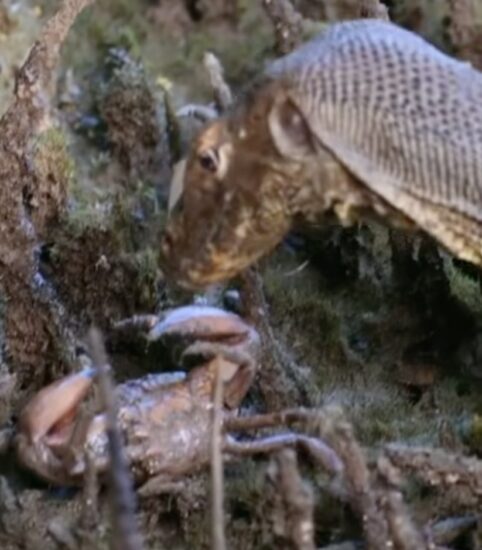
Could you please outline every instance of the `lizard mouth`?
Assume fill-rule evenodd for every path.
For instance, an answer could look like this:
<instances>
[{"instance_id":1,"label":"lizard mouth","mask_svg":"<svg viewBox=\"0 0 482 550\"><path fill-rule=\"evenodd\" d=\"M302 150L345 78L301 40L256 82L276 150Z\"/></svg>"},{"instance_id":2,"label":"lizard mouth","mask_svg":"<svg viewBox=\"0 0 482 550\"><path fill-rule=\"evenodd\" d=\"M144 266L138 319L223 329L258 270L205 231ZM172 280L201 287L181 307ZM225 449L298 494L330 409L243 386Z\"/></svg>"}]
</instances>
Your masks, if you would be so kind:
<instances>
[{"instance_id":1,"label":"lizard mouth","mask_svg":"<svg viewBox=\"0 0 482 550\"><path fill-rule=\"evenodd\" d=\"M201 261L197 261L187 257L178 259L172 256L162 265L163 270L166 278L174 283L178 287L188 291L199 291L217 283L225 282L234 277L241 271L250 264L249 260L243 261L242 256L235 257L223 256L223 259L205 258Z\"/></svg>"},{"instance_id":2,"label":"lizard mouth","mask_svg":"<svg viewBox=\"0 0 482 550\"><path fill-rule=\"evenodd\" d=\"M161 267L167 280L186 290L199 291L211 285L227 281L240 273L277 246L291 226L291 218L286 216L282 208L274 209L275 217L265 215L262 207L248 209L238 208L221 216L214 216L201 224L201 220L187 221L185 213L179 217L173 217L167 225L161 238ZM224 220L232 220L225 224Z\"/></svg>"},{"instance_id":3,"label":"lizard mouth","mask_svg":"<svg viewBox=\"0 0 482 550\"><path fill-rule=\"evenodd\" d=\"M178 287L188 291L199 291L217 283L225 282L237 275L256 261L265 252L264 247L255 247L249 250L244 250L240 243L234 244L229 249L218 248L211 242L196 246L195 250L190 242L184 243L174 238L171 232L167 231L161 241L161 266L166 278ZM184 248L183 244L190 245Z\"/></svg>"}]
</instances>

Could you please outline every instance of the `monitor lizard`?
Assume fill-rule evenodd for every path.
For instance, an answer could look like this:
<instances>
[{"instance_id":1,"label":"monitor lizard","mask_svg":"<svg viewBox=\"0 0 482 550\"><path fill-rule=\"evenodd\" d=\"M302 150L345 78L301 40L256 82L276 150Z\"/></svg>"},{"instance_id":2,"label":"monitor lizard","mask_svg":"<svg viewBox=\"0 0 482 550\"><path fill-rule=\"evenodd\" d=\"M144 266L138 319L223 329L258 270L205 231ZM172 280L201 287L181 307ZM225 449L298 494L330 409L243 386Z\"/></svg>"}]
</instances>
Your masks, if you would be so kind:
<instances>
[{"instance_id":1,"label":"monitor lizard","mask_svg":"<svg viewBox=\"0 0 482 550\"><path fill-rule=\"evenodd\" d=\"M194 142L187 158L183 192L162 236L161 253L166 275L185 288L195 289L229 279L273 249L280 242L298 218L313 220L334 214L343 225L373 215L391 225L422 230L459 258L482 266L482 74L467 63L448 56L416 34L387 21L366 19L336 23L291 53L274 61L241 93L227 113L207 125Z\"/></svg>"}]
</instances>

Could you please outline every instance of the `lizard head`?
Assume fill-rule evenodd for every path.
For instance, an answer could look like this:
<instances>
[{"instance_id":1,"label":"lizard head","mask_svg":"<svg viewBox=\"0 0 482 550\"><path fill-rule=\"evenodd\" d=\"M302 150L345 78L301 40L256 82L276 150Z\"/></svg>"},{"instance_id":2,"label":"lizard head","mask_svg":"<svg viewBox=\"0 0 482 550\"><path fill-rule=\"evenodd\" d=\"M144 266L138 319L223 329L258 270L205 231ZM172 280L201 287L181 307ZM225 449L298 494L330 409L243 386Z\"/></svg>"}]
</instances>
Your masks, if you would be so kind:
<instances>
[{"instance_id":1,"label":"lizard head","mask_svg":"<svg viewBox=\"0 0 482 550\"><path fill-rule=\"evenodd\" d=\"M183 192L172 212L161 241L161 256L164 270L169 279L186 288L195 289L231 278L273 249L283 238L290 228L295 211L293 205L305 178L305 158L313 152L310 130L299 110L278 82L266 84L248 93L231 112L209 124L200 134L192 146L186 162Z\"/></svg>"}]
</instances>

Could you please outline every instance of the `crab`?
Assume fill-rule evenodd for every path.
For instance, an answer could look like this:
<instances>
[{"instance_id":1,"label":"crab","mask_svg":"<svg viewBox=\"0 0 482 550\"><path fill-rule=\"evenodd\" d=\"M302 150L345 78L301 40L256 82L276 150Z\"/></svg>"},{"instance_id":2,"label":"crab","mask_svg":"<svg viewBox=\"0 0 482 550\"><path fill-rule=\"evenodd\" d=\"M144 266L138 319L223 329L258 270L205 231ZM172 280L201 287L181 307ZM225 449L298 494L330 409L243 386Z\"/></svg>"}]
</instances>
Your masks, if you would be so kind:
<instances>
[{"instance_id":1,"label":"crab","mask_svg":"<svg viewBox=\"0 0 482 550\"><path fill-rule=\"evenodd\" d=\"M257 332L237 315L215 308L203 306L185 306L171 311L161 317L152 315L133 318L118 325L122 330L140 328L146 331L147 341L162 340L181 345L180 366L185 369L178 372L151 374L118 385L116 391L118 406L118 423L124 439L124 450L140 495L160 494L175 481L209 466L214 386L219 375L222 383L222 415L225 432L229 420L237 419L236 430L243 430L242 418L237 418L240 406L253 382L258 364L259 340ZM85 414L82 407L94 385L96 372L93 368L85 368L49 385L31 399L20 414L15 442L15 446L20 462L46 481L58 485L81 485L88 463L101 475L106 472L110 464L105 415L102 410ZM340 464L334 453L320 440L306 435L289 432L250 441L238 441L229 433L223 433L223 450L227 458L239 455L269 452L285 446L301 445L329 470L336 472L340 470ZM255 422L255 427L280 423L282 417L267 415L267 421Z\"/></svg>"}]
</instances>

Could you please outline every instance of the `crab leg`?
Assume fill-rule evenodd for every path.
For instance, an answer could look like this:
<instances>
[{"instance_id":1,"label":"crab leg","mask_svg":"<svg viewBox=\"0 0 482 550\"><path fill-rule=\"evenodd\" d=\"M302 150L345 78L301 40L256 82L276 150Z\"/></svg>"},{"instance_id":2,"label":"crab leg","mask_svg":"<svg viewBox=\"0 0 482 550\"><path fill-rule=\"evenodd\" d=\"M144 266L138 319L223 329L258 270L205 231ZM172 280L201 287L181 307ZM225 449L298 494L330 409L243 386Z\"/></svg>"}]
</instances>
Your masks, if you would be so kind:
<instances>
[{"instance_id":1,"label":"crab leg","mask_svg":"<svg viewBox=\"0 0 482 550\"><path fill-rule=\"evenodd\" d=\"M291 426L298 423L307 423L311 420L316 420L316 412L307 409L301 408L288 409L277 412L267 413L248 416L239 416L231 415L226 418L224 422L224 431L247 431L265 428L269 428L283 426Z\"/></svg>"},{"instance_id":2,"label":"crab leg","mask_svg":"<svg viewBox=\"0 0 482 550\"><path fill-rule=\"evenodd\" d=\"M23 410L19 419L19 425L22 432L33 442L39 441L44 436L61 421L74 415L78 406L87 394L93 383L94 369L87 368L56 381L40 391L37 395L33 397Z\"/></svg>"},{"instance_id":3,"label":"crab leg","mask_svg":"<svg viewBox=\"0 0 482 550\"><path fill-rule=\"evenodd\" d=\"M320 439L299 434L291 433L286 433L252 441L236 441L232 439L225 442L223 446L223 451L230 454L244 456L256 454L268 454L289 447L298 447L309 453L313 460L320 465L327 471L334 475L340 474L343 470L343 464L336 452Z\"/></svg>"},{"instance_id":4,"label":"crab leg","mask_svg":"<svg viewBox=\"0 0 482 550\"><path fill-rule=\"evenodd\" d=\"M196 342L187 349L182 355L181 360L184 366L187 362L188 355L196 355L205 356L207 361L217 357L221 359L221 367L220 372L222 381L224 385L223 394L224 403L228 408L233 409L237 408L247 393L253 381L256 371L256 365L253 359L249 354L236 349L231 349L225 345L212 342Z\"/></svg>"}]
</instances>

